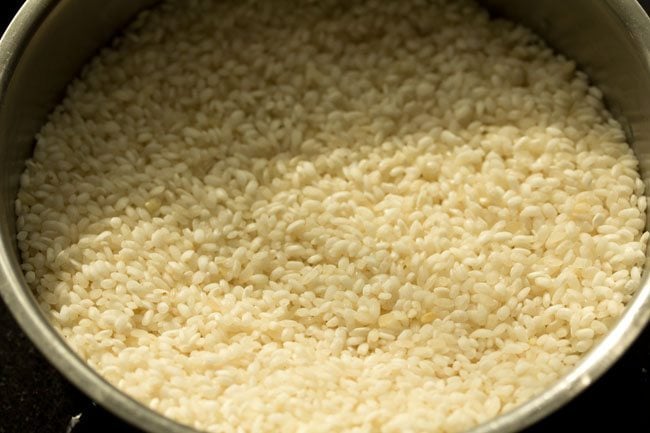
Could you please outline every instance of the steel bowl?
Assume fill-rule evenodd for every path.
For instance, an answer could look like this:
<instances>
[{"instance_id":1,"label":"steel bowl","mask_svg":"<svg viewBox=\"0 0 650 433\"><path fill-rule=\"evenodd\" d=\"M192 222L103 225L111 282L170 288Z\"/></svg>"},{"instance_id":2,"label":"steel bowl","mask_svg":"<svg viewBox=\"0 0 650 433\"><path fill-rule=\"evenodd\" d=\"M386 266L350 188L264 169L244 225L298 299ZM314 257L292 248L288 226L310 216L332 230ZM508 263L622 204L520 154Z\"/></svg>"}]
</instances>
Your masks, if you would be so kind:
<instances>
[{"instance_id":1,"label":"steel bowl","mask_svg":"<svg viewBox=\"0 0 650 433\"><path fill-rule=\"evenodd\" d=\"M72 382L97 402L125 420L148 432L192 433L196 431L172 421L140 404L108 383L73 352L45 318L26 283L20 268L16 239L14 205L21 172L33 149L35 134L45 122L47 115L61 98L67 85L79 72L85 62L139 11L154 4L157 0L27 0L0 41L0 294L23 329L48 360ZM495 15L510 18L532 28L541 35L558 51L576 60L605 94L609 108L623 125L641 165L643 180L649 185L650 174L650 20L635 0L574 0L567 2L548 0L525 2L517 0L483 0ZM581 361L575 368L539 395L513 410L474 428L471 433L512 432L524 428L565 404L588 386L614 363L638 335L650 319L650 286L645 275L642 285L613 329Z\"/></svg>"}]
</instances>

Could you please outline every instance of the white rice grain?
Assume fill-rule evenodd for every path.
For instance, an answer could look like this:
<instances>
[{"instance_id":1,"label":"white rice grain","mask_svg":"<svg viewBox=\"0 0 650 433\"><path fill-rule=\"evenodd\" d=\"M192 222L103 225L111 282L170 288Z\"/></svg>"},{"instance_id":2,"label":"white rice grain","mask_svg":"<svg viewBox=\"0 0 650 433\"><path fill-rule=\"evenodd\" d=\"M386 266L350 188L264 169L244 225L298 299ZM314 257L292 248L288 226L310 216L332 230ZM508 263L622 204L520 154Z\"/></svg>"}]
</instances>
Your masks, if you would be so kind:
<instances>
[{"instance_id":1,"label":"white rice grain","mask_svg":"<svg viewBox=\"0 0 650 433\"><path fill-rule=\"evenodd\" d=\"M224 2L175 0L140 15L125 34L90 63L38 135L34 157L27 164L16 203L18 235L25 277L51 321L75 350L113 384L160 413L200 429L215 432L255 431L458 432L520 405L569 370L609 330L641 282L648 235L645 231L646 199L636 160L620 127L603 105L602 94L570 60L556 55L528 30L505 21L494 21L471 1L300 0Z\"/></svg>"}]
</instances>

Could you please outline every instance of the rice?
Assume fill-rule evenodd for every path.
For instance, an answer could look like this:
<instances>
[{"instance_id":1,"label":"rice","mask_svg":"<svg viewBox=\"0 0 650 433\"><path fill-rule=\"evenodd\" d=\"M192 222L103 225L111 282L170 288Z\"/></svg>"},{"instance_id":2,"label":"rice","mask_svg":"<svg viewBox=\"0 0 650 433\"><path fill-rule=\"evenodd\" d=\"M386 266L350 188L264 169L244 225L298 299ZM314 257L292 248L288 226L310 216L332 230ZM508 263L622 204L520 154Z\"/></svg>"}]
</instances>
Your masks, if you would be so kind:
<instances>
[{"instance_id":1,"label":"rice","mask_svg":"<svg viewBox=\"0 0 650 433\"><path fill-rule=\"evenodd\" d=\"M119 38L89 63L38 135L34 156L27 164L16 203L18 236L25 277L52 323L80 356L116 387L170 418L210 432L459 432L524 403L573 367L613 325L640 283L648 236L645 230L646 199L636 160L620 127L603 105L602 95L572 61L554 53L528 29L489 16L471 1L188 1L175 0L141 14Z\"/></svg>"}]
</instances>

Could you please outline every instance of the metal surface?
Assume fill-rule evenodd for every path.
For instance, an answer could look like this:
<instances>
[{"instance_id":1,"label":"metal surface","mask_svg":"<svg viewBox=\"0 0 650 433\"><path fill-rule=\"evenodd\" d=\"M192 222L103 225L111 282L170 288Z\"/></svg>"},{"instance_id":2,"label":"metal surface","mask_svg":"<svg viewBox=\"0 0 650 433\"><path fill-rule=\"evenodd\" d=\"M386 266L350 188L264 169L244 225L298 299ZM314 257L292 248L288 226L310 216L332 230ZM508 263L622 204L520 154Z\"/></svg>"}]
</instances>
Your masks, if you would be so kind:
<instances>
[{"instance_id":1,"label":"metal surface","mask_svg":"<svg viewBox=\"0 0 650 433\"><path fill-rule=\"evenodd\" d=\"M156 0L28 0L0 41L0 293L23 329L50 361L69 379L92 398L122 418L149 432L189 433L195 431L171 421L137 403L107 383L75 355L47 322L26 285L19 267L15 237L13 204L20 174L32 149L33 137L62 94L67 83L78 74L84 62L139 10L153 4ZM624 124L641 164L645 182L649 185L650 163L650 20L634 0L574 0L567 2L544 0L525 2L518 0L484 0L498 14L513 18L531 27L543 36L559 51L577 60L604 91L611 109ZM534 399L516 409L475 428L471 433L512 432L524 428L567 402L608 369L637 336L650 317L650 286L645 276L642 286L613 330L571 372Z\"/></svg>"}]
</instances>

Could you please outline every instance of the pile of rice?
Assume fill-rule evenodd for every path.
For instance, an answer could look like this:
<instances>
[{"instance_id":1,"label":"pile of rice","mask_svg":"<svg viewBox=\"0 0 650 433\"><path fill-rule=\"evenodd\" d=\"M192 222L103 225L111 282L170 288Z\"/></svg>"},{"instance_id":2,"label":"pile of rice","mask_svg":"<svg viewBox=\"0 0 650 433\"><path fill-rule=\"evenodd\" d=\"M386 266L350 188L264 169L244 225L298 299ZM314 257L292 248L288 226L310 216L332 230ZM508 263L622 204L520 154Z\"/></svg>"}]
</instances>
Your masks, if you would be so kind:
<instances>
[{"instance_id":1,"label":"pile of rice","mask_svg":"<svg viewBox=\"0 0 650 433\"><path fill-rule=\"evenodd\" d=\"M176 1L140 15L128 30L89 64L38 136L34 157L28 163L16 204L19 242L26 278L52 322L78 354L118 388L166 416L211 432L459 432L523 403L570 369L612 326L639 285L648 234L644 233L646 200L637 162L619 125L603 105L602 94L570 60L556 54L526 28L494 19L470 1Z\"/></svg>"}]
</instances>

